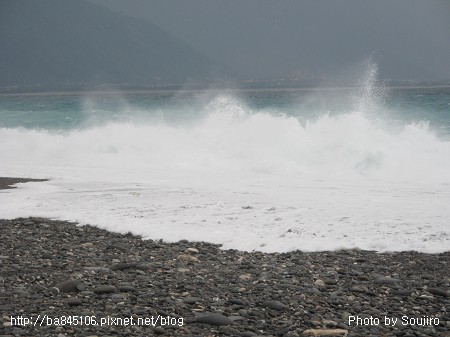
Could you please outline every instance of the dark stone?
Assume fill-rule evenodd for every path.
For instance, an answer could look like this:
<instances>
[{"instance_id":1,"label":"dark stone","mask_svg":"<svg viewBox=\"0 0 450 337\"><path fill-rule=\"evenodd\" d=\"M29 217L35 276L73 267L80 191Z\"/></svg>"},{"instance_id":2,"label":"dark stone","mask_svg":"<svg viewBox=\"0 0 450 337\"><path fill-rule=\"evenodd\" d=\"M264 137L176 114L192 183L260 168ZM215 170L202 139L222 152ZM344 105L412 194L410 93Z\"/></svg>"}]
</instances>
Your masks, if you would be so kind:
<instances>
[{"instance_id":1,"label":"dark stone","mask_svg":"<svg viewBox=\"0 0 450 337\"><path fill-rule=\"evenodd\" d=\"M200 299L202 298L194 297L188 297L183 299L184 303L190 304L194 304L202 300Z\"/></svg>"},{"instance_id":2,"label":"dark stone","mask_svg":"<svg viewBox=\"0 0 450 337\"><path fill-rule=\"evenodd\" d=\"M401 280L394 278L389 277L385 277L381 276L383 277L378 277L375 281L375 283L379 284L383 284L390 285L395 284L401 282Z\"/></svg>"},{"instance_id":3,"label":"dark stone","mask_svg":"<svg viewBox=\"0 0 450 337\"><path fill-rule=\"evenodd\" d=\"M257 336L256 333L255 333L251 331L246 331L241 333L241 337L253 337Z\"/></svg>"},{"instance_id":4,"label":"dark stone","mask_svg":"<svg viewBox=\"0 0 450 337\"><path fill-rule=\"evenodd\" d=\"M339 282L337 280L333 279L324 279L324 283L327 285L335 285Z\"/></svg>"},{"instance_id":5,"label":"dark stone","mask_svg":"<svg viewBox=\"0 0 450 337\"><path fill-rule=\"evenodd\" d=\"M236 329L229 326L221 326L219 329L219 333L228 335L237 336L241 335L240 331Z\"/></svg>"},{"instance_id":6,"label":"dark stone","mask_svg":"<svg viewBox=\"0 0 450 337\"><path fill-rule=\"evenodd\" d=\"M117 291L117 288L114 286L106 285L102 285L104 286L99 286L93 289L93 292L97 294L102 294L113 293Z\"/></svg>"},{"instance_id":7,"label":"dark stone","mask_svg":"<svg viewBox=\"0 0 450 337\"><path fill-rule=\"evenodd\" d=\"M86 267L83 268L88 271L92 271L100 273L107 273L111 272L111 269L106 267L90 266Z\"/></svg>"},{"instance_id":8,"label":"dark stone","mask_svg":"<svg viewBox=\"0 0 450 337\"><path fill-rule=\"evenodd\" d=\"M69 297L66 301L65 299L65 303L70 306L77 306L82 304L82 300L79 298L74 297L70 298Z\"/></svg>"},{"instance_id":9,"label":"dark stone","mask_svg":"<svg viewBox=\"0 0 450 337\"><path fill-rule=\"evenodd\" d=\"M55 287L56 288L60 291L58 292L67 293L80 291L79 290L77 286L82 282L79 280L69 280L57 284Z\"/></svg>"},{"instance_id":10,"label":"dark stone","mask_svg":"<svg viewBox=\"0 0 450 337\"><path fill-rule=\"evenodd\" d=\"M278 301L266 301L265 303L264 301L264 306L271 309L276 310L284 310L288 308L288 306Z\"/></svg>"},{"instance_id":11,"label":"dark stone","mask_svg":"<svg viewBox=\"0 0 450 337\"><path fill-rule=\"evenodd\" d=\"M431 294L443 297L450 297L450 293L445 290L440 288L429 288L428 290Z\"/></svg>"},{"instance_id":12,"label":"dark stone","mask_svg":"<svg viewBox=\"0 0 450 337\"><path fill-rule=\"evenodd\" d=\"M360 286L356 285L356 286L351 287L350 291L354 292L363 293L368 290L367 289L367 288Z\"/></svg>"},{"instance_id":13,"label":"dark stone","mask_svg":"<svg viewBox=\"0 0 450 337\"><path fill-rule=\"evenodd\" d=\"M117 289L122 292L137 292L137 289L135 287L127 285L120 285L122 286L118 286Z\"/></svg>"},{"instance_id":14,"label":"dark stone","mask_svg":"<svg viewBox=\"0 0 450 337\"><path fill-rule=\"evenodd\" d=\"M165 331L162 327L155 327L153 330L153 332L157 335L162 335L166 332Z\"/></svg>"},{"instance_id":15,"label":"dark stone","mask_svg":"<svg viewBox=\"0 0 450 337\"><path fill-rule=\"evenodd\" d=\"M137 263L118 263L120 264L116 264L110 267L111 270L116 271L121 271L132 268L135 268L136 264Z\"/></svg>"},{"instance_id":16,"label":"dark stone","mask_svg":"<svg viewBox=\"0 0 450 337\"><path fill-rule=\"evenodd\" d=\"M290 331L290 327L286 327L276 332L277 336L283 336L289 332Z\"/></svg>"},{"instance_id":17,"label":"dark stone","mask_svg":"<svg viewBox=\"0 0 450 337\"><path fill-rule=\"evenodd\" d=\"M134 267L135 269L143 271L149 271L151 269L151 265L142 263L138 264L137 263Z\"/></svg>"},{"instance_id":18,"label":"dark stone","mask_svg":"<svg viewBox=\"0 0 450 337\"><path fill-rule=\"evenodd\" d=\"M239 305L245 305L245 302L240 299L232 298L228 300L229 303Z\"/></svg>"},{"instance_id":19,"label":"dark stone","mask_svg":"<svg viewBox=\"0 0 450 337\"><path fill-rule=\"evenodd\" d=\"M80 290L80 292L85 290L86 288L86 287L83 283L79 282L81 283L78 283L76 287L79 292Z\"/></svg>"},{"instance_id":20,"label":"dark stone","mask_svg":"<svg viewBox=\"0 0 450 337\"><path fill-rule=\"evenodd\" d=\"M410 296L413 292L412 290L400 289L401 290L397 290L393 292L393 294L401 296Z\"/></svg>"},{"instance_id":21,"label":"dark stone","mask_svg":"<svg viewBox=\"0 0 450 337\"><path fill-rule=\"evenodd\" d=\"M215 313L209 313L198 316L196 319L196 322L199 323L207 324L217 326L224 326L232 324L232 321L227 317L221 314Z\"/></svg>"},{"instance_id":22,"label":"dark stone","mask_svg":"<svg viewBox=\"0 0 450 337\"><path fill-rule=\"evenodd\" d=\"M115 294L111 295L111 300L114 302L122 302L126 300L127 296L124 294L123 294L117 293L119 294Z\"/></svg>"}]
</instances>

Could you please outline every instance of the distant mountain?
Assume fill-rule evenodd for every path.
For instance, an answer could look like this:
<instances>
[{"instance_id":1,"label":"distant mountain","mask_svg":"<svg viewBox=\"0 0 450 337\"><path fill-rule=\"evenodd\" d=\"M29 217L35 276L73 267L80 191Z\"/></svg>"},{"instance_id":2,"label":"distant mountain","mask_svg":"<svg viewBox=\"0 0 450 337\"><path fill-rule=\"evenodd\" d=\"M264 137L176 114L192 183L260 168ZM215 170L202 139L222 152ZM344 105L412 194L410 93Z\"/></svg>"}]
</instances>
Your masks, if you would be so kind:
<instances>
[{"instance_id":1,"label":"distant mountain","mask_svg":"<svg viewBox=\"0 0 450 337\"><path fill-rule=\"evenodd\" d=\"M310 79L330 79L345 80L350 76L357 76L361 64L368 59L378 64L380 79L420 80L439 80L450 79L450 0L293 0L287 1L265 0L181 0L177 1L159 0L146 1L140 0L89 0L129 15L146 19L175 34L205 54L232 66L242 78L257 79L291 78Z\"/></svg>"},{"instance_id":2,"label":"distant mountain","mask_svg":"<svg viewBox=\"0 0 450 337\"><path fill-rule=\"evenodd\" d=\"M163 86L193 82L202 82L231 72L227 67L195 50L184 42L147 21L130 17L82 0L72 1L50 0L0 0L0 91L64 90L97 88L110 86L115 87Z\"/></svg>"}]
</instances>

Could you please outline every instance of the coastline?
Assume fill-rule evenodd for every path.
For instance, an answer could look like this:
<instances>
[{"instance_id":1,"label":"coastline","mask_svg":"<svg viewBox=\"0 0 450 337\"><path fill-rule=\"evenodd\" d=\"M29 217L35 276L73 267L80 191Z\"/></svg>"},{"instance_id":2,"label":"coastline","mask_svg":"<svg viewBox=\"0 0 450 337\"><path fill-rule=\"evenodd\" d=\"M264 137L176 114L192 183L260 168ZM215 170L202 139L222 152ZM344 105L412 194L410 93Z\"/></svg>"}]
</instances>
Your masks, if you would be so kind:
<instances>
[{"instance_id":1,"label":"coastline","mask_svg":"<svg viewBox=\"0 0 450 337\"><path fill-rule=\"evenodd\" d=\"M145 335L180 336L354 336L429 336L450 337L450 314L445 308L450 307L450 253L432 254L414 252L378 253L373 251L351 250L315 252L265 253L222 249L217 244L183 241L172 243L141 239L138 235L113 233L91 226L79 226L75 223L38 218L19 218L11 220L0 220L0 323L4 335L51 336L141 336ZM37 181L33 179L0 178L0 186L9 186L14 182ZM46 321L36 327L27 320L46 317ZM62 317L78 320L62 324L54 320ZM85 320L79 325L79 316Z\"/></svg>"},{"instance_id":2,"label":"coastline","mask_svg":"<svg viewBox=\"0 0 450 337\"><path fill-rule=\"evenodd\" d=\"M7 335L71 336L141 336L145 335L182 336L323 336L374 336L430 336L449 337L450 316L446 308L450 307L450 252L439 254L408 252L384 254L358 250L306 253L298 251L287 253L242 252L235 250L222 250L219 245L202 242L183 241L172 243L141 239L137 236L113 233L90 226L78 226L74 223L37 218L0 220L0 245L2 269L0 276L1 325ZM42 326L22 325L17 320L11 324L11 317L34 318L40 316L51 320ZM70 323L59 327L52 319L81 316L90 320L83 325ZM132 317L134 321L148 319L148 325L123 325ZM152 318L162 317L173 325L151 324ZM385 320L398 319L394 327L387 324ZM105 326L93 326L94 319L98 324L103 318ZM432 326L423 326L424 319L430 321ZM407 318L406 325L400 322Z\"/></svg>"}]
</instances>

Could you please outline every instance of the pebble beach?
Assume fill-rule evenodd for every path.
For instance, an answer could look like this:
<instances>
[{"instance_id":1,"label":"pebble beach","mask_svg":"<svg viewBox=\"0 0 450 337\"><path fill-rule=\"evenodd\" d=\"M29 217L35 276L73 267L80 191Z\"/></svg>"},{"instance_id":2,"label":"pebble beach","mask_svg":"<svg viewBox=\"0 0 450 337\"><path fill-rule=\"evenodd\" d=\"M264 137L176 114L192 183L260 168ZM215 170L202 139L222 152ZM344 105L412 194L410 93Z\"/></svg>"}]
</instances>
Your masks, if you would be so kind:
<instances>
[{"instance_id":1,"label":"pebble beach","mask_svg":"<svg viewBox=\"0 0 450 337\"><path fill-rule=\"evenodd\" d=\"M113 233L89 225L80 226L75 223L39 218L20 218L0 221L0 336L228 336L406 336L450 336L450 253L426 254L413 251L381 254L373 251L350 250L315 252L263 253L221 249L220 245L203 242L180 241L173 243L143 239L135 235ZM3 181L2 187L10 186L15 180Z\"/></svg>"}]
</instances>

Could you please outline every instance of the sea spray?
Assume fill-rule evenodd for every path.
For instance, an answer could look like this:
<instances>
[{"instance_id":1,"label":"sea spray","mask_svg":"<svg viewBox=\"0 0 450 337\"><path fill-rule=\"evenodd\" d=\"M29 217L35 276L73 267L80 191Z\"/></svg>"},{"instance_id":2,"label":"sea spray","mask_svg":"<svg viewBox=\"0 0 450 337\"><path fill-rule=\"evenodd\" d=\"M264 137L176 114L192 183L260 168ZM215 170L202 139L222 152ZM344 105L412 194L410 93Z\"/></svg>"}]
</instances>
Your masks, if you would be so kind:
<instances>
[{"instance_id":1,"label":"sea spray","mask_svg":"<svg viewBox=\"0 0 450 337\"><path fill-rule=\"evenodd\" d=\"M378 66L371 58L367 58L362 63L360 67L359 74L356 87L351 90L353 94L353 100L352 105L354 110L363 113L368 117L372 117L376 118L384 99L388 93L387 87L378 81Z\"/></svg>"},{"instance_id":2,"label":"sea spray","mask_svg":"<svg viewBox=\"0 0 450 337\"><path fill-rule=\"evenodd\" d=\"M332 116L328 115L303 123L294 117L273 115L263 112L254 111L231 98L221 96L205 108L211 112L195 123L174 126L164 123L109 123L105 125L65 132L51 132L44 130L14 129L0 128L0 136L3 146L0 150L0 155L8 166L27 158L29 167L50 165L47 172L55 171L50 167L55 165L60 168L54 174L65 175L64 168L87 167L114 169L187 169L199 172L213 170L236 172L263 172L270 175L289 174L317 179L348 179L365 177L378 179L382 181L430 181L446 183L450 181L450 143L439 139L426 123L406 125L395 133L390 130L386 130L360 112L353 112Z\"/></svg>"}]
</instances>

